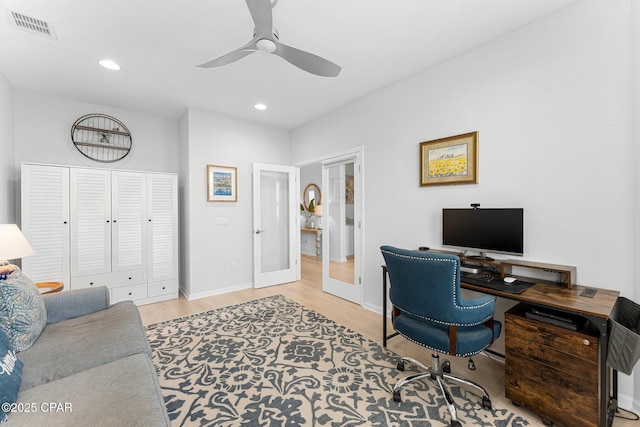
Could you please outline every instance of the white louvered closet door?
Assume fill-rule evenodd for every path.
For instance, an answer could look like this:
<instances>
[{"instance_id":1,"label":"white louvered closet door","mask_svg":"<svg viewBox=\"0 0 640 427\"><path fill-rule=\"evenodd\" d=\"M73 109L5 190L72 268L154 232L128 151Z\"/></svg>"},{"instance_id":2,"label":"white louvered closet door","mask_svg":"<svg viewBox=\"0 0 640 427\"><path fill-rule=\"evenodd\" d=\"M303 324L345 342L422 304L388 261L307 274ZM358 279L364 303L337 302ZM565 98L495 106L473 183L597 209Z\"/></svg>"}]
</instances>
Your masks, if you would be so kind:
<instances>
[{"instance_id":1,"label":"white louvered closet door","mask_svg":"<svg viewBox=\"0 0 640 427\"><path fill-rule=\"evenodd\" d=\"M147 227L146 222L146 186L147 182L146 173L112 171L112 256L112 271L122 271L145 268L146 264Z\"/></svg>"},{"instance_id":2,"label":"white louvered closet door","mask_svg":"<svg viewBox=\"0 0 640 427\"><path fill-rule=\"evenodd\" d=\"M177 205L177 179L175 175L148 173L147 178L148 216L150 248L149 277L149 282L153 282L176 279L178 278L178 240Z\"/></svg>"},{"instance_id":3,"label":"white louvered closet door","mask_svg":"<svg viewBox=\"0 0 640 427\"><path fill-rule=\"evenodd\" d=\"M70 172L71 224L71 277L107 273L111 272L111 194L110 171L95 169L81 169L71 168Z\"/></svg>"},{"instance_id":4,"label":"white louvered closet door","mask_svg":"<svg viewBox=\"0 0 640 427\"><path fill-rule=\"evenodd\" d=\"M69 168L65 167L34 165L22 165L21 174L21 229L34 249L36 254L22 259L22 268L25 274L33 281L62 281L67 289L69 285L69 216Z\"/></svg>"}]
</instances>

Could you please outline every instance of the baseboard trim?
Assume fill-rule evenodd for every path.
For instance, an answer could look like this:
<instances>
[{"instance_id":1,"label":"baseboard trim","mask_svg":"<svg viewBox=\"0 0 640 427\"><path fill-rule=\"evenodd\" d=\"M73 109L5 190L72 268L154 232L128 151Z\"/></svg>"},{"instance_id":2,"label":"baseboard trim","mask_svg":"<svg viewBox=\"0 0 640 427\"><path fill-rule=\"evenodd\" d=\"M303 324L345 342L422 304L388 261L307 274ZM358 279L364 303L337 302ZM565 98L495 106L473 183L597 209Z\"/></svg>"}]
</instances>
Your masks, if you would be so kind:
<instances>
[{"instance_id":1,"label":"baseboard trim","mask_svg":"<svg viewBox=\"0 0 640 427\"><path fill-rule=\"evenodd\" d=\"M382 313L382 307L368 303L365 302L361 304L362 307L377 314L381 315Z\"/></svg>"},{"instance_id":2,"label":"baseboard trim","mask_svg":"<svg viewBox=\"0 0 640 427\"><path fill-rule=\"evenodd\" d=\"M191 294L187 292L182 288L180 288L180 293L182 293L187 300L190 301L208 297L215 296L232 292L242 290L253 288L253 283L251 283L236 285L214 290L202 292L195 293Z\"/></svg>"}]
</instances>

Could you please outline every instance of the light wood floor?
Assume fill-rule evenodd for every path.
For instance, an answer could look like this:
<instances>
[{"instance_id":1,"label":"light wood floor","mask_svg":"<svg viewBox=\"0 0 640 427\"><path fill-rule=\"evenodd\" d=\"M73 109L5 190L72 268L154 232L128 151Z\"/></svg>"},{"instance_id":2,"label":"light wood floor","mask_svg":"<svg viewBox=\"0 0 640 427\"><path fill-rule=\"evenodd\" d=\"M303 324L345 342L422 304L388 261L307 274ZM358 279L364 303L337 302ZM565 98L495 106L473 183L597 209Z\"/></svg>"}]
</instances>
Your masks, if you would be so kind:
<instances>
[{"instance_id":1,"label":"light wood floor","mask_svg":"<svg viewBox=\"0 0 640 427\"><path fill-rule=\"evenodd\" d=\"M353 285L355 280L354 275L354 267L355 269L354 261L354 257L348 257L345 262L330 261L330 265L329 269L330 271L329 276L339 281L345 282Z\"/></svg>"},{"instance_id":2,"label":"light wood floor","mask_svg":"<svg viewBox=\"0 0 640 427\"><path fill-rule=\"evenodd\" d=\"M344 325L381 344L382 342L381 315L369 311L358 305L326 293L322 291L321 260L316 262L315 257L303 257L302 266L302 281L259 289L248 289L192 301L188 301L182 296L178 299L139 307L144 324L146 325L212 309L240 303L268 296L280 294L318 312L340 324ZM476 371L468 371L466 358L448 358L452 363L452 372L456 375L473 380L483 385L489 393L495 408L506 408L525 418L533 427L543 427L544 425L538 416L522 408L514 406L504 395L504 366L486 357L479 355L473 358L477 367ZM398 336L388 341L388 348L397 354L414 357L429 366L431 352ZM613 427L639 427L640 422L625 421L616 417Z\"/></svg>"}]
</instances>

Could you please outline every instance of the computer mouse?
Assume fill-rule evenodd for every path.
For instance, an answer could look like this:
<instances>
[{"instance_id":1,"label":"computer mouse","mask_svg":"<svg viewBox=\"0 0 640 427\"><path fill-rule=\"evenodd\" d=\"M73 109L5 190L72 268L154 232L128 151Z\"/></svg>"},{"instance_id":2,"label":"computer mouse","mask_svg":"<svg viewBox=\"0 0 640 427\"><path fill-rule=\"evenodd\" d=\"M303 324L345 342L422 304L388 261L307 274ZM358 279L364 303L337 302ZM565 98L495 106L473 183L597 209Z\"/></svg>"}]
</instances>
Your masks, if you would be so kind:
<instances>
[{"instance_id":1,"label":"computer mouse","mask_svg":"<svg viewBox=\"0 0 640 427\"><path fill-rule=\"evenodd\" d=\"M517 280L516 278L512 277L506 277L503 279L506 284L511 284Z\"/></svg>"}]
</instances>

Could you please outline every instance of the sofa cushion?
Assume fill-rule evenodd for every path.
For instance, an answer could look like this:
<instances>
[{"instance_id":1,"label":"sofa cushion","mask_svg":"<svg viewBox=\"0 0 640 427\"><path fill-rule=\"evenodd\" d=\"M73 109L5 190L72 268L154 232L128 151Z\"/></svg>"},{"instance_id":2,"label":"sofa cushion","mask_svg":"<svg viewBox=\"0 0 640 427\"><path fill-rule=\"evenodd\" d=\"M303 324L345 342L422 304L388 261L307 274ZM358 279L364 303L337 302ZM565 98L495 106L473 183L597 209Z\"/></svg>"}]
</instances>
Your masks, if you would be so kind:
<instances>
[{"instance_id":1,"label":"sofa cushion","mask_svg":"<svg viewBox=\"0 0 640 427\"><path fill-rule=\"evenodd\" d=\"M32 345L41 333L46 323L46 312L43 299L39 291L32 281L18 269L7 276L6 280L0 280L0 328L4 331L16 352L24 351Z\"/></svg>"},{"instance_id":2,"label":"sofa cushion","mask_svg":"<svg viewBox=\"0 0 640 427\"><path fill-rule=\"evenodd\" d=\"M33 412L11 413L5 426L128 426L153 427L170 425L156 372L149 354L137 354L92 368L53 382L35 387L20 393L18 402L36 406L37 410Z\"/></svg>"},{"instance_id":3,"label":"sofa cushion","mask_svg":"<svg viewBox=\"0 0 640 427\"><path fill-rule=\"evenodd\" d=\"M8 339L4 333L0 330L0 423L6 419L7 413L3 411L7 404L12 404L16 402L16 399L21 386L23 364L17 357Z\"/></svg>"},{"instance_id":4,"label":"sofa cushion","mask_svg":"<svg viewBox=\"0 0 640 427\"><path fill-rule=\"evenodd\" d=\"M45 294L43 297L47 314L47 324L54 323L82 316L107 309L110 305L109 290L106 286L93 287L76 289L70 292L60 292Z\"/></svg>"},{"instance_id":5,"label":"sofa cushion","mask_svg":"<svg viewBox=\"0 0 640 427\"><path fill-rule=\"evenodd\" d=\"M87 315L47 325L35 345L18 355L24 364L22 390L62 378L87 369L104 364L123 357L142 352L151 354L151 352L137 307L130 301L124 301L113 305L109 308Z\"/></svg>"}]
</instances>

